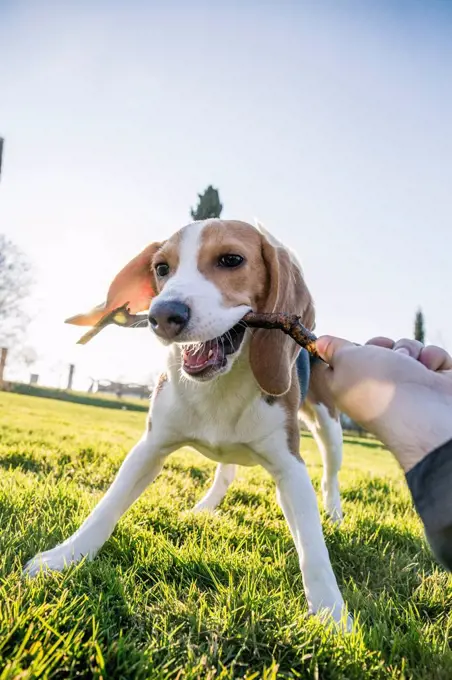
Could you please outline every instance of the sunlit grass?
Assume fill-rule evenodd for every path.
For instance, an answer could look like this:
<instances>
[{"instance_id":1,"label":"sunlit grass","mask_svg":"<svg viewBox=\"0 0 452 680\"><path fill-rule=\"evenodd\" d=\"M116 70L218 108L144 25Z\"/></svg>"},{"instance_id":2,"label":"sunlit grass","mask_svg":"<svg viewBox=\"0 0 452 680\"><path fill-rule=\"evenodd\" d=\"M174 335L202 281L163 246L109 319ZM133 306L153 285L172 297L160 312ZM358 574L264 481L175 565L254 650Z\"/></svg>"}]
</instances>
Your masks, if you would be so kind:
<instances>
[{"instance_id":1,"label":"sunlit grass","mask_svg":"<svg viewBox=\"0 0 452 680\"><path fill-rule=\"evenodd\" d=\"M347 439L345 461L341 478L345 516L341 529L331 526L325 518L324 527L331 558L341 589L359 624L351 636L334 636L307 615L296 552L275 497L273 483L262 469L241 469L216 517L196 516L187 512L208 488L215 467L199 455L183 449L169 459L161 475L121 521L113 535L93 564L82 564L64 573L31 581L21 580L21 566L38 551L50 548L75 530L109 485L124 455L142 431L145 414L110 410L0 392L0 678L73 677L138 678L260 678L295 677L351 680L365 678L452 678L452 580L437 567L424 544L420 524L414 513L402 476L390 455L375 441ZM301 448L318 491L322 466L314 442L306 435Z\"/></svg>"}]
</instances>

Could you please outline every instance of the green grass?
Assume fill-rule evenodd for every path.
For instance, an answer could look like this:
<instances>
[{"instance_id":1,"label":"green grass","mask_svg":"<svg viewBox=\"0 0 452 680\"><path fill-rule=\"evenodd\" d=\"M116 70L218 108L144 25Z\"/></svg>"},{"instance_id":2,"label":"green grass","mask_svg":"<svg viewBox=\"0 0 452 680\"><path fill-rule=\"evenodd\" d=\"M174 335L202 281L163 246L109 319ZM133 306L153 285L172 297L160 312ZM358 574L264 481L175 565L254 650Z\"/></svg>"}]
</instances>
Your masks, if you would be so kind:
<instances>
[{"instance_id":1,"label":"green grass","mask_svg":"<svg viewBox=\"0 0 452 680\"><path fill-rule=\"evenodd\" d=\"M123 398L119 398L114 395L100 392L92 393L73 391L69 391L56 388L51 388L38 385L31 385L24 383L11 382L6 384L5 390L11 392L24 395L41 397L94 406L121 410L142 411L146 412L150 406L147 400L129 397Z\"/></svg>"},{"instance_id":2,"label":"green grass","mask_svg":"<svg viewBox=\"0 0 452 680\"><path fill-rule=\"evenodd\" d=\"M111 410L0 392L0 679L90 677L121 678L308 678L353 680L363 678L452 679L452 579L436 566L423 542L421 526L413 511L401 475L391 457L376 441L347 439L345 461L341 477L345 515L341 529L324 522L326 538L339 584L358 622L355 634L335 636L307 615L296 553L274 494L273 483L261 469L241 469L217 516L195 516L187 512L208 488L215 466L196 454L182 450L169 459L161 475L122 520L94 563L80 565L64 573L29 581L21 579L21 566L39 550L50 548L74 531L106 490L124 456L143 429L144 414ZM322 467L313 441L305 435L302 449L318 491Z\"/></svg>"}]
</instances>

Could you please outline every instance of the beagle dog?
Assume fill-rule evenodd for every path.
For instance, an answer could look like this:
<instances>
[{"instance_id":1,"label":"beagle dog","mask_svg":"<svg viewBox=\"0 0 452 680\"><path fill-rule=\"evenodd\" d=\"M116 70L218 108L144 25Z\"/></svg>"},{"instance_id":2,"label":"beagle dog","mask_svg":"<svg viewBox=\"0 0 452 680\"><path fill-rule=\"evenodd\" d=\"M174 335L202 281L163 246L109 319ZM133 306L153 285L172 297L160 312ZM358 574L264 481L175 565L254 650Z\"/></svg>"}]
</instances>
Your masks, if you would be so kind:
<instances>
[{"instance_id":1,"label":"beagle dog","mask_svg":"<svg viewBox=\"0 0 452 680\"><path fill-rule=\"evenodd\" d=\"M338 415L322 387L324 364L313 364L306 398L300 408L300 384L305 383L310 360L292 339L277 330L249 329L240 321L248 311L266 312L281 311L301 315L304 326L314 328L314 305L296 256L261 227L242 222L211 219L186 225L165 242L152 243L126 265L111 282L106 303L68 321L81 325L93 325L109 311L127 303L132 314L149 309L149 329L169 348L166 372L162 374L153 393L145 434L127 456L109 490L82 525L70 538L50 551L38 554L26 565L25 572L32 576L42 570L60 570L84 557L92 559L112 533L119 519L158 475L168 454L188 445L218 463L212 487L194 510L213 510L220 503L234 477L237 465L261 465L274 477L279 502L296 545L310 613L326 615L350 627L323 536L316 495L300 453L299 414L304 419L318 443L324 462L322 489L326 511L334 522L342 517L337 475L342 459L342 434Z\"/></svg>"}]
</instances>

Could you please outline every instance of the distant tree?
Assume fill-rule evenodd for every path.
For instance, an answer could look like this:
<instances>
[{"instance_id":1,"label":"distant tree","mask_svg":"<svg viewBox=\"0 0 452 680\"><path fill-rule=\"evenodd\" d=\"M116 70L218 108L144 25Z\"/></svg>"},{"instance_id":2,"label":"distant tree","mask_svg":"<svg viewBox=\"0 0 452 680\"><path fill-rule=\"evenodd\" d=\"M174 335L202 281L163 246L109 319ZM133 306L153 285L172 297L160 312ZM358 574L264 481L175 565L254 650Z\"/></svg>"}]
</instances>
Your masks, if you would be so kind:
<instances>
[{"instance_id":1,"label":"distant tree","mask_svg":"<svg viewBox=\"0 0 452 680\"><path fill-rule=\"evenodd\" d=\"M196 208L191 210L191 215L194 220L201 220L220 217L223 207L220 201L219 192L213 186L209 185L203 194L198 194L198 204Z\"/></svg>"},{"instance_id":2,"label":"distant tree","mask_svg":"<svg viewBox=\"0 0 452 680\"><path fill-rule=\"evenodd\" d=\"M21 333L26 327L28 319L23 306L23 302L30 292L31 280L31 267L24 254L4 235L0 233L0 345L6 343Z\"/></svg>"},{"instance_id":3,"label":"distant tree","mask_svg":"<svg viewBox=\"0 0 452 680\"><path fill-rule=\"evenodd\" d=\"M414 338L423 344L425 341L425 326L423 313L421 309L419 309L416 314L415 321L414 334Z\"/></svg>"}]
</instances>

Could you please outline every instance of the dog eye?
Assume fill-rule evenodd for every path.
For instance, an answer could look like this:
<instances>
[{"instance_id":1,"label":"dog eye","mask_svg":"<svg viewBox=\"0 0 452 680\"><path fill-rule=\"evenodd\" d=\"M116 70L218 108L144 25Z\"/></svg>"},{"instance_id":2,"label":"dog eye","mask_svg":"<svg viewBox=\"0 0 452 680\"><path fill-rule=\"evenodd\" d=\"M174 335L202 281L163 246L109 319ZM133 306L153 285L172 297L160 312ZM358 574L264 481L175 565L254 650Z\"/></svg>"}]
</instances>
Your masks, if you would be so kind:
<instances>
[{"instance_id":1,"label":"dog eye","mask_svg":"<svg viewBox=\"0 0 452 680\"><path fill-rule=\"evenodd\" d=\"M168 275L169 273L169 265L166 263L160 263L155 266L155 270L158 277L162 278Z\"/></svg>"},{"instance_id":2,"label":"dog eye","mask_svg":"<svg viewBox=\"0 0 452 680\"><path fill-rule=\"evenodd\" d=\"M220 267L233 268L240 266L244 262L244 258L242 256L235 254L226 254L218 257L218 264Z\"/></svg>"}]
</instances>

